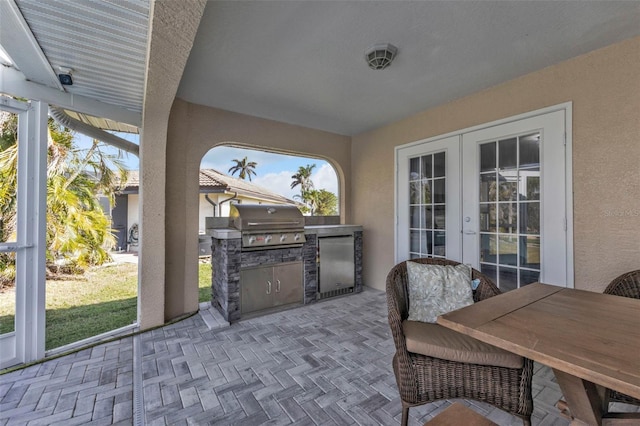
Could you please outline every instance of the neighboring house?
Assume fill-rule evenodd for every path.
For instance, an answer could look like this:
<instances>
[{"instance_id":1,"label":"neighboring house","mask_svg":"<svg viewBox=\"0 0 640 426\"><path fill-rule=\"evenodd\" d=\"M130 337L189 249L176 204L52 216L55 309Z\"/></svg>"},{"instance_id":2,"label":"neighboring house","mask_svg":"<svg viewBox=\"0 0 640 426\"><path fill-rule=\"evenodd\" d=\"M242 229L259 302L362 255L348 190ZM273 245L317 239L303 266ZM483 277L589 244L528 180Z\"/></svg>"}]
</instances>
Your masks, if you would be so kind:
<instances>
[{"instance_id":1,"label":"neighboring house","mask_svg":"<svg viewBox=\"0 0 640 426\"><path fill-rule=\"evenodd\" d=\"M201 169L199 175L199 233L205 233L205 217L225 217L229 215L230 204L236 203L251 204L286 204L299 206L299 203L255 184L224 174L214 169ZM115 205L111 211L112 225L117 237L117 249L125 250L130 243L135 250L137 237L137 226L139 222L139 171L135 170L128 173L127 183L116 197Z\"/></svg>"}]
</instances>

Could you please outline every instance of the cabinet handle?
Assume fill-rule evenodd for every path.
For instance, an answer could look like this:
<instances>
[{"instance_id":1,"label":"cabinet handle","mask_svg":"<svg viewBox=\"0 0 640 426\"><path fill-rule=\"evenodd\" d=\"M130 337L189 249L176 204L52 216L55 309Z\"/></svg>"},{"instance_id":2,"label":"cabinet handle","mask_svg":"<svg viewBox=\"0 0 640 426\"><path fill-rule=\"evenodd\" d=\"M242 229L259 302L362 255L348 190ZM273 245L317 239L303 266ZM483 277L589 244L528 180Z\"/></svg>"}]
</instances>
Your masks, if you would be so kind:
<instances>
[{"instance_id":1,"label":"cabinet handle","mask_svg":"<svg viewBox=\"0 0 640 426\"><path fill-rule=\"evenodd\" d=\"M272 285L271 281L267 281L267 283L268 285L266 294L271 294L271 289Z\"/></svg>"},{"instance_id":2,"label":"cabinet handle","mask_svg":"<svg viewBox=\"0 0 640 426\"><path fill-rule=\"evenodd\" d=\"M276 293L279 293L281 289L281 281L279 280L277 280Z\"/></svg>"}]
</instances>

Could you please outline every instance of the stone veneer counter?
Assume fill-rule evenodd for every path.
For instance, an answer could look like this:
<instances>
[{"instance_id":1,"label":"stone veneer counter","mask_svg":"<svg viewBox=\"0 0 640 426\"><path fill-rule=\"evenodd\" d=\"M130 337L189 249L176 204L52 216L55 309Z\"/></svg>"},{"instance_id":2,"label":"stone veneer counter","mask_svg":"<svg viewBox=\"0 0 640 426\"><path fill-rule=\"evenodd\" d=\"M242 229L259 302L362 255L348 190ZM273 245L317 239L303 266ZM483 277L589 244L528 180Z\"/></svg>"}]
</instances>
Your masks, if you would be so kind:
<instances>
[{"instance_id":1,"label":"stone veneer counter","mask_svg":"<svg viewBox=\"0 0 640 426\"><path fill-rule=\"evenodd\" d=\"M318 238L334 236L354 235L354 285L353 292L358 293L362 291L362 226L356 225L319 225L305 227L305 233L306 241L302 247L286 248L271 248L262 250L246 251L241 251L241 232L232 228L224 228L208 229L206 233L212 237L212 304L228 322L233 322L241 319L240 304L240 269L254 267L260 265L278 264L284 262L302 262L303 268L303 299L302 304L308 304L316 302L318 297L318 277L317 250Z\"/></svg>"}]
</instances>

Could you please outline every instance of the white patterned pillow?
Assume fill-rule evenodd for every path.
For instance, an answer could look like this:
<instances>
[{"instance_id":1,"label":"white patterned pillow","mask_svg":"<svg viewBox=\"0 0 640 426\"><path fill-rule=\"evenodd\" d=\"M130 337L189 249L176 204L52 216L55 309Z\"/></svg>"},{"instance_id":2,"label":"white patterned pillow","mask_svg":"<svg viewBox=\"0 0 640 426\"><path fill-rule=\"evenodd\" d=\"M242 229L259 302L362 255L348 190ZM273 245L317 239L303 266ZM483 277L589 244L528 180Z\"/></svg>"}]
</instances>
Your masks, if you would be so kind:
<instances>
[{"instance_id":1,"label":"white patterned pillow","mask_svg":"<svg viewBox=\"0 0 640 426\"><path fill-rule=\"evenodd\" d=\"M408 320L435 323L438 316L445 313L473 304L473 296L471 284L471 267L461 264L455 266L422 264L407 261L408 278L409 310Z\"/></svg>"}]
</instances>

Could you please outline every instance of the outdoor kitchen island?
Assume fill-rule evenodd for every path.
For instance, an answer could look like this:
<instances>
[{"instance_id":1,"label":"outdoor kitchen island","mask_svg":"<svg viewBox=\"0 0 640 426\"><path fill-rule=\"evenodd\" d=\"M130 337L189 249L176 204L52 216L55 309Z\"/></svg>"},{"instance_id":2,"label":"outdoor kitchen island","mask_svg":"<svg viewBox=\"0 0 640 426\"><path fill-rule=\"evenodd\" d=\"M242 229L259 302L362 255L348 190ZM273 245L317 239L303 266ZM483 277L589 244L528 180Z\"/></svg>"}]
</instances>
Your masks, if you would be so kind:
<instances>
[{"instance_id":1,"label":"outdoor kitchen island","mask_svg":"<svg viewBox=\"0 0 640 426\"><path fill-rule=\"evenodd\" d=\"M362 225L327 225L305 226L299 231L304 234L295 240L305 240L300 243L247 248L246 243L256 235L249 237L231 225L226 227L214 227L206 230L212 239L212 304L228 322L234 322L246 317L284 308L309 304L325 298L362 291ZM292 231L292 236L282 237L280 230L264 231L264 236L257 234L257 239L292 239L297 231Z\"/></svg>"}]
</instances>

